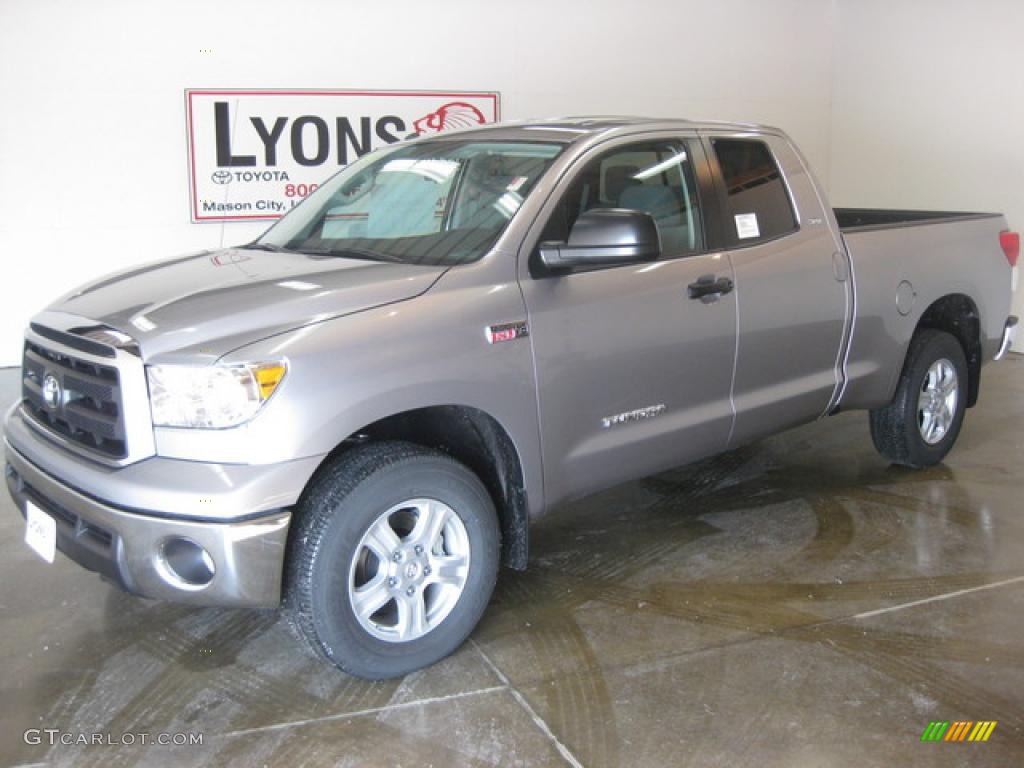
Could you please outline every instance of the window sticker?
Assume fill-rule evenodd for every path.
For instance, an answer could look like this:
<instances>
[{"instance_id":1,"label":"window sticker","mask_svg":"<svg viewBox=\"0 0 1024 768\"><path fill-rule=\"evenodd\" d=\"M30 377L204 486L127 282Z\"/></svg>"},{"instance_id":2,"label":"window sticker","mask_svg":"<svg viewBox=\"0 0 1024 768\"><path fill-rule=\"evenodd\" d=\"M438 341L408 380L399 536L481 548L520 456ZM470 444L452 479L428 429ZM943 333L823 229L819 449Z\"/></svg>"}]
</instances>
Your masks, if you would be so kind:
<instances>
[{"instance_id":1,"label":"window sticker","mask_svg":"<svg viewBox=\"0 0 1024 768\"><path fill-rule=\"evenodd\" d=\"M756 238L760 236L758 221L756 213L747 213L743 214L736 214L734 217L738 239L745 239Z\"/></svg>"}]
</instances>

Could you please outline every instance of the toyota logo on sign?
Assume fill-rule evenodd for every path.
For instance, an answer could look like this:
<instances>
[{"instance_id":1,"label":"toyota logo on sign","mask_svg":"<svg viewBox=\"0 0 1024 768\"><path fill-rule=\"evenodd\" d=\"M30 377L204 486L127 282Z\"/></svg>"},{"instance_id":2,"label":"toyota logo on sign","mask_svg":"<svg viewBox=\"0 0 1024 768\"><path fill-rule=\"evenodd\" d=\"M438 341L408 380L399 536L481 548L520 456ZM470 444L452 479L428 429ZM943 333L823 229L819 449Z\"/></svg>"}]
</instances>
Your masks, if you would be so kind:
<instances>
[{"instance_id":1,"label":"toyota logo on sign","mask_svg":"<svg viewBox=\"0 0 1024 768\"><path fill-rule=\"evenodd\" d=\"M232 179L231 172L224 170L216 170L211 175L212 182L223 185L230 183Z\"/></svg>"}]
</instances>

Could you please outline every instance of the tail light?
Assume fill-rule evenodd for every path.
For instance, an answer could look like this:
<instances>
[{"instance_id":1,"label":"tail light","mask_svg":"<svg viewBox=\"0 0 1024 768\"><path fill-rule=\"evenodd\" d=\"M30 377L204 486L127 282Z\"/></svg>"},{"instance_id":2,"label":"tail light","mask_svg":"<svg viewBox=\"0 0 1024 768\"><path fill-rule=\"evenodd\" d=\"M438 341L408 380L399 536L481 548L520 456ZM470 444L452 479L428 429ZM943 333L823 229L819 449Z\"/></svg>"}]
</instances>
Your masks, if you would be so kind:
<instances>
[{"instance_id":1,"label":"tail light","mask_svg":"<svg viewBox=\"0 0 1024 768\"><path fill-rule=\"evenodd\" d=\"M1000 245L1011 267L1016 267L1019 258L1020 248L1020 237L1019 233L1007 230L1000 233Z\"/></svg>"}]
</instances>

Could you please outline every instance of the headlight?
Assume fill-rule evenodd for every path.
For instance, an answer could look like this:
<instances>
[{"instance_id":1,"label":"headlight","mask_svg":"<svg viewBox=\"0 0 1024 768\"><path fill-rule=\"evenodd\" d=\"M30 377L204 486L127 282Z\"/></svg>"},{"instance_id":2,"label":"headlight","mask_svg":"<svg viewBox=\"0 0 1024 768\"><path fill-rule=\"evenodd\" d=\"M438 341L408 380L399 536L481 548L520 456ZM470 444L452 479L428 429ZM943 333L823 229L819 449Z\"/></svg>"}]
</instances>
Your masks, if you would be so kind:
<instances>
[{"instance_id":1,"label":"headlight","mask_svg":"<svg viewBox=\"0 0 1024 768\"><path fill-rule=\"evenodd\" d=\"M283 361L242 365L220 366L155 365L147 367L147 374L153 423L157 426L204 428L216 429L235 426L250 420L270 397L284 378L287 368Z\"/></svg>"}]
</instances>

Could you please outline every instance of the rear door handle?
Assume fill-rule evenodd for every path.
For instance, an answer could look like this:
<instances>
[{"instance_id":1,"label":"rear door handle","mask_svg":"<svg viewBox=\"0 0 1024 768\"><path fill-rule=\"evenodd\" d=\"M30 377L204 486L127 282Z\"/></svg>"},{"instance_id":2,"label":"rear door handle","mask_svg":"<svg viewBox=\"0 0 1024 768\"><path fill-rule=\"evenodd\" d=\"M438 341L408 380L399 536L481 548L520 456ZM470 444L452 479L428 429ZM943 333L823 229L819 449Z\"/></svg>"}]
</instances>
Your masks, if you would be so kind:
<instances>
[{"instance_id":1,"label":"rear door handle","mask_svg":"<svg viewBox=\"0 0 1024 768\"><path fill-rule=\"evenodd\" d=\"M717 278L713 275L703 275L688 286L688 295L690 299L699 299L704 303L710 303L717 300L723 295L730 293L734 288L734 281L727 277Z\"/></svg>"}]
</instances>

